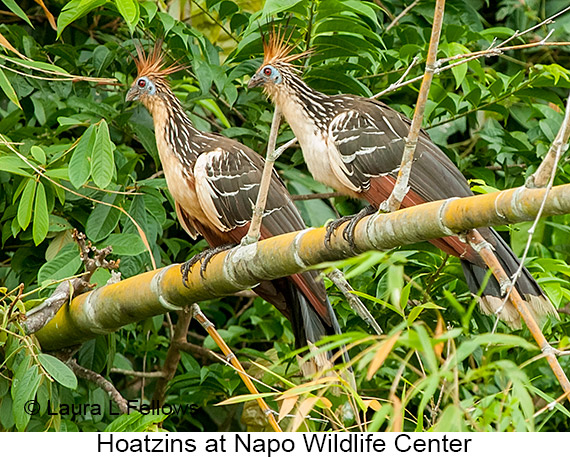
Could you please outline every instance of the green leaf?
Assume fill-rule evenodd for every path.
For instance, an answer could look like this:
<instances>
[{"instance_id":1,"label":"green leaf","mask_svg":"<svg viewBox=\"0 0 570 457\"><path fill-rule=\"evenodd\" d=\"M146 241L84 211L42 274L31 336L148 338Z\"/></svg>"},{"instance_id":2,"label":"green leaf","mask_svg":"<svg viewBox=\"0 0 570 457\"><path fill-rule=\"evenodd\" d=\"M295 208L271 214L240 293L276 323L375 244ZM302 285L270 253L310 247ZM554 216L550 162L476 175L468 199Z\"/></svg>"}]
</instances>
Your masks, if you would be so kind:
<instances>
[{"instance_id":1,"label":"green leaf","mask_svg":"<svg viewBox=\"0 0 570 457\"><path fill-rule=\"evenodd\" d=\"M92 153L95 145L96 133L96 125L91 125L84 133L78 143L74 151L69 164L69 177L70 181L75 188L79 188L86 183L91 173Z\"/></svg>"},{"instance_id":2,"label":"green leaf","mask_svg":"<svg viewBox=\"0 0 570 457\"><path fill-rule=\"evenodd\" d=\"M18 5L15 1L16 0L2 0L3 3L17 16L25 21L33 28L33 26L29 19L25 13Z\"/></svg>"},{"instance_id":3,"label":"green leaf","mask_svg":"<svg viewBox=\"0 0 570 457\"><path fill-rule=\"evenodd\" d=\"M48 232L49 224L49 214L47 204L45 188L42 182L38 182L36 193L34 209L33 228L33 240L37 247L45 238Z\"/></svg>"},{"instance_id":4,"label":"green leaf","mask_svg":"<svg viewBox=\"0 0 570 457\"><path fill-rule=\"evenodd\" d=\"M464 79L467 73L468 68L468 64L466 63L453 67L451 70L456 82L456 89L460 86ZM453 56L458 55L465 54L469 53L469 49L462 45L453 41L452 43L449 43L448 50L449 56Z\"/></svg>"},{"instance_id":5,"label":"green leaf","mask_svg":"<svg viewBox=\"0 0 570 457\"><path fill-rule=\"evenodd\" d=\"M89 216L86 225L86 234L88 238L94 242L98 242L107 237L116 228L120 215L120 211L107 205L102 204L98 204ZM104 202L115 204L119 197L113 194L108 194L103 199Z\"/></svg>"},{"instance_id":6,"label":"green leaf","mask_svg":"<svg viewBox=\"0 0 570 457\"><path fill-rule=\"evenodd\" d=\"M20 226L23 230L26 230L31 220L32 210L33 203L36 189L37 183L34 179L29 179L22 193L18 207L17 219Z\"/></svg>"},{"instance_id":7,"label":"green leaf","mask_svg":"<svg viewBox=\"0 0 570 457\"><path fill-rule=\"evenodd\" d=\"M17 106L22 109L15 91L6 76L2 69L0 69L0 87L7 97L11 101Z\"/></svg>"},{"instance_id":8,"label":"green leaf","mask_svg":"<svg viewBox=\"0 0 570 457\"><path fill-rule=\"evenodd\" d=\"M46 164L46 155L44 151L41 147L35 145L31 147L31 151L30 151L35 160L44 165Z\"/></svg>"},{"instance_id":9,"label":"green leaf","mask_svg":"<svg viewBox=\"0 0 570 457\"><path fill-rule=\"evenodd\" d=\"M140 18L140 12L138 2L134 0L115 0L116 5L118 10L121 15L126 21L128 26L131 33L132 34Z\"/></svg>"},{"instance_id":10,"label":"green leaf","mask_svg":"<svg viewBox=\"0 0 570 457\"><path fill-rule=\"evenodd\" d=\"M70 243L61 248L61 249L53 259L45 263L40 269L38 273L38 282L41 284L48 280L60 280L74 275L82 264L77 246L73 243Z\"/></svg>"},{"instance_id":11,"label":"green leaf","mask_svg":"<svg viewBox=\"0 0 570 457\"><path fill-rule=\"evenodd\" d=\"M77 387L77 378L71 369L59 359L49 354L42 353L38 355L39 361L48 374L53 377L55 381L56 381L65 387L75 390Z\"/></svg>"},{"instance_id":12,"label":"green leaf","mask_svg":"<svg viewBox=\"0 0 570 457\"><path fill-rule=\"evenodd\" d=\"M92 173L93 179L96 185L101 188L106 188L110 183L114 174L115 168L113 150L114 152L114 145L110 139L108 126L105 120L103 119L98 127L92 156Z\"/></svg>"},{"instance_id":13,"label":"green leaf","mask_svg":"<svg viewBox=\"0 0 570 457\"><path fill-rule=\"evenodd\" d=\"M111 245L113 249L113 254L121 256L130 255L137 255L145 252L146 248L140 237L136 234L132 233L123 233L119 234L112 234L100 245L104 246Z\"/></svg>"},{"instance_id":14,"label":"green leaf","mask_svg":"<svg viewBox=\"0 0 570 457\"><path fill-rule=\"evenodd\" d=\"M40 385L41 377L36 366L34 365L28 368L23 368L28 366L28 362L24 360L17 369L14 376L11 393L13 401L13 414L16 426L19 431L23 431L26 427L30 419L30 415L26 410L26 403L29 409L29 401L33 400Z\"/></svg>"},{"instance_id":15,"label":"green leaf","mask_svg":"<svg viewBox=\"0 0 570 457\"><path fill-rule=\"evenodd\" d=\"M0 155L0 171L3 171L14 174L29 177L33 177L33 175L24 170L30 167L19 157L15 155Z\"/></svg>"},{"instance_id":16,"label":"green leaf","mask_svg":"<svg viewBox=\"0 0 570 457\"><path fill-rule=\"evenodd\" d=\"M60 14L57 21L57 37L58 39L65 28L71 23L87 14L91 11L107 3L107 0L73 0L65 5Z\"/></svg>"}]
</instances>

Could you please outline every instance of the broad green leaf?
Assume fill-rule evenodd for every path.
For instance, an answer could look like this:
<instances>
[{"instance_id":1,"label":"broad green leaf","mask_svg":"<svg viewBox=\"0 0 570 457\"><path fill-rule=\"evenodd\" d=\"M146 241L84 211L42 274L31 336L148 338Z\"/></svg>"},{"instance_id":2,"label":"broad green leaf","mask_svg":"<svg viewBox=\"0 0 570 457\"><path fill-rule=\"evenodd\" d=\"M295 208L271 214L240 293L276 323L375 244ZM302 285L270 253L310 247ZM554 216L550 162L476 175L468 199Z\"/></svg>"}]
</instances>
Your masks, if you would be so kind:
<instances>
[{"instance_id":1,"label":"broad green leaf","mask_svg":"<svg viewBox=\"0 0 570 457\"><path fill-rule=\"evenodd\" d=\"M29 19L25 13L15 1L16 0L2 0L3 3L17 16L25 21L33 28L33 26Z\"/></svg>"},{"instance_id":2,"label":"broad green leaf","mask_svg":"<svg viewBox=\"0 0 570 457\"><path fill-rule=\"evenodd\" d=\"M53 377L53 379L65 387L75 390L77 387L77 378L71 369L59 359L49 354L42 353L38 355L39 361L48 374Z\"/></svg>"},{"instance_id":3,"label":"broad green leaf","mask_svg":"<svg viewBox=\"0 0 570 457\"><path fill-rule=\"evenodd\" d=\"M13 381L11 394L13 401L13 414L16 427L19 431L24 431L31 417L27 409L31 407L29 402L35 398L41 379L37 366L34 365L26 369L20 369L20 367L28 367L27 361L22 361L16 372Z\"/></svg>"},{"instance_id":4,"label":"broad green leaf","mask_svg":"<svg viewBox=\"0 0 570 457\"><path fill-rule=\"evenodd\" d=\"M460 86L464 79L467 73L468 68L468 64L466 63L453 67L451 70L456 82L456 90ZM457 55L466 54L470 51L464 46L455 42L449 43L449 56L453 56Z\"/></svg>"},{"instance_id":5,"label":"broad green leaf","mask_svg":"<svg viewBox=\"0 0 570 457\"><path fill-rule=\"evenodd\" d=\"M133 233L123 233L119 234L111 234L101 245L108 246L106 245L111 245L113 249L113 254L121 256L128 255L137 255L143 253L146 249L144 244L139 236Z\"/></svg>"},{"instance_id":6,"label":"broad green leaf","mask_svg":"<svg viewBox=\"0 0 570 457\"><path fill-rule=\"evenodd\" d=\"M113 150L114 152L114 145L110 139L108 126L105 120L103 119L98 127L92 155L92 173L93 179L96 185L101 188L106 188L110 183L113 177L115 167Z\"/></svg>"},{"instance_id":7,"label":"broad green leaf","mask_svg":"<svg viewBox=\"0 0 570 457\"><path fill-rule=\"evenodd\" d=\"M7 97L11 101L17 106L22 109L15 91L6 76L2 69L0 69L0 87Z\"/></svg>"},{"instance_id":8,"label":"broad green leaf","mask_svg":"<svg viewBox=\"0 0 570 457\"><path fill-rule=\"evenodd\" d=\"M48 232L49 224L49 214L47 204L45 188L42 182L38 182L35 199L33 223L33 240L37 247L45 238Z\"/></svg>"},{"instance_id":9,"label":"broad green leaf","mask_svg":"<svg viewBox=\"0 0 570 457\"><path fill-rule=\"evenodd\" d=\"M0 171L4 171L10 173L23 176L30 177L34 176L24 169L29 168L27 164L19 157L15 155L0 155Z\"/></svg>"},{"instance_id":10,"label":"broad green leaf","mask_svg":"<svg viewBox=\"0 0 570 457\"><path fill-rule=\"evenodd\" d=\"M116 5L118 10L121 15L125 20L128 26L131 33L132 34L140 18L140 12L139 8L138 1L134 0L115 0Z\"/></svg>"},{"instance_id":11,"label":"broad green leaf","mask_svg":"<svg viewBox=\"0 0 570 457\"><path fill-rule=\"evenodd\" d=\"M107 3L107 0L73 0L65 5L60 14L57 21L57 37L58 39L65 28L71 23L87 14L91 11Z\"/></svg>"},{"instance_id":12,"label":"broad green leaf","mask_svg":"<svg viewBox=\"0 0 570 457\"><path fill-rule=\"evenodd\" d=\"M36 189L37 183L34 179L29 179L22 193L18 207L17 219L20 226L23 230L26 230L31 220L33 203Z\"/></svg>"},{"instance_id":13,"label":"broad green leaf","mask_svg":"<svg viewBox=\"0 0 570 457\"><path fill-rule=\"evenodd\" d=\"M35 160L44 165L46 164L46 155L44 151L41 147L35 145L31 147L31 151L30 151Z\"/></svg>"},{"instance_id":14,"label":"broad green leaf","mask_svg":"<svg viewBox=\"0 0 570 457\"><path fill-rule=\"evenodd\" d=\"M91 173L92 153L95 144L96 132L96 125L91 125L84 133L78 143L74 151L69 164L69 168L68 172L70 181L75 188L79 188L86 183Z\"/></svg>"},{"instance_id":15,"label":"broad green leaf","mask_svg":"<svg viewBox=\"0 0 570 457\"><path fill-rule=\"evenodd\" d=\"M75 275L82 263L79 255L79 251L75 243L64 245L53 259L43 264L38 273L38 282L41 284L48 280L59 280Z\"/></svg>"},{"instance_id":16,"label":"broad green leaf","mask_svg":"<svg viewBox=\"0 0 570 457\"><path fill-rule=\"evenodd\" d=\"M103 204L98 204L89 216L86 225L86 234L89 239L94 242L100 241L107 237L115 228L119 220L120 214L119 210ZM103 199L103 201L112 204L116 204L119 199L119 196L112 194L108 194Z\"/></svg>"}]
</instances>

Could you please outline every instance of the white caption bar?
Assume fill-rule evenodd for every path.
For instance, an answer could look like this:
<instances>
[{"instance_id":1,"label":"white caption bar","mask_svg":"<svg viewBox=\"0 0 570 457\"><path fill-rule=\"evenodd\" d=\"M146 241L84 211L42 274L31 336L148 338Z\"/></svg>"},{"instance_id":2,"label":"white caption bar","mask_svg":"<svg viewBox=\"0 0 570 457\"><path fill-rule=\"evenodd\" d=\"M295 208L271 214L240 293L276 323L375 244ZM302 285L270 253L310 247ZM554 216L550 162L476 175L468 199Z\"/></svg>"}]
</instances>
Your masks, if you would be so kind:
<instances>
[{"instance_id":1,"label":"white caption bar","mask_svg":"<svg viewBox=\"0 0 570 457\"><path fill-rule=\"evenodd\" d=\"M6 456L11 450L15 452L24 445L28 454L42 453L47 449L57 450L58 457L96 455L137 455L151 453L204 456L302 457L319 455L348 457L366 455L391 456L462 455L482 457L495 455L505 449L510 455L535 457L543 453L546 445L551 449L565 449L570 439L570 433L368 433L202 433L100 433L41 433L1 434L0 444Z\"/></svg>"}]
</instances>

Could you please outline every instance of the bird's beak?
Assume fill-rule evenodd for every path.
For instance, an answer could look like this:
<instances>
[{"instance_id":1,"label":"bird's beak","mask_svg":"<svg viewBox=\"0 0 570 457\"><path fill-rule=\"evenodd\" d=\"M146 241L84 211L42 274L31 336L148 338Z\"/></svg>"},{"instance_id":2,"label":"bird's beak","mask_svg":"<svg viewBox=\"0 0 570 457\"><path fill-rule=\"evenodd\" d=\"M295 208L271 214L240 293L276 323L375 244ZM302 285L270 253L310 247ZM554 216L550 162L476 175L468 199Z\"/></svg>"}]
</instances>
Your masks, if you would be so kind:
<instances>
[{"instance_id":1,"label":"bird's beak","mask_svg":"<svg viewBox=\"0 0 570 457\"><path fill-rule=\"evenodd\" d=\"M251 78L248 84L248 88L250 89L256 87L257 87L263 84L263 78L256 73Z\"/></svg>"},{"instance_id":2,"label":"bird's beak","mask_svg":"<svg viewBox=\"0 0 570 457\"><path fill-rule=\"evenodd\" d=\"M131 87L127 93L126 98L125 97L126 102L130 102L138 99L138 92L136 88L135 87Z\"/></svg>"}]
</instances>

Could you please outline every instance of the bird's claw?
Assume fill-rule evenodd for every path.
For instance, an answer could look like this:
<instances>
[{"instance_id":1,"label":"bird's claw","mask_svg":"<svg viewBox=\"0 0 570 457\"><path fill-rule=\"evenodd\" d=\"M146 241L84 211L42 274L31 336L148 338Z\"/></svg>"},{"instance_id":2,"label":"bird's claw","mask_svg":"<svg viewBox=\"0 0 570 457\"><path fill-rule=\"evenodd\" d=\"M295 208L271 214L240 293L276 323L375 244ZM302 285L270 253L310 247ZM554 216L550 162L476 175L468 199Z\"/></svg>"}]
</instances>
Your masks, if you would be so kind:
<instances>
[{"instance_id":1,"label":"bird's claw","mask_svg":"<svg viewBox=\"0 0 570 457\"><path fill-rule=\"evenodd\" d=\"M344 240L348 242L352 250L356 250L356 245L354 237L355 228L358 222L366 216L375 212L377 210L372 206L368 206L354 216L345 216L328 224L326 228L325 243L330 248L330 239L335 230L346 221L349 221L348 225L343 231L342 235Z\"/></svg>"},{"instance_id":2,"label":"bird's claw","mask_svg":"<svg viewBox=\"0 0 570 457\"><path fill-rule=\"evenodd\" d=\"M182 279L184 286L188 287L188 276L193 267L196 263L201 262L200 269L200 277L204 279L204 273L209 262L213 256L228 249L232 248L236 246L234 243L230 243L222 245L216 247L207 249L195 255L189 260L181 265L180 270L182 274Z\"/></svg>"},{"instance_id":3,"label":"bird's claw","mask_svg":"<svg viewBox=\"0 0 570 457\"><path fill-rule=\"evenodd\" d=\"M341 225L347 221L351 220L355 216L344 216L336 220L330 221L326 226L326 232L324 241L327 248L331 248L331 238L333 234Z\"/></svg>"}]
</instances>

